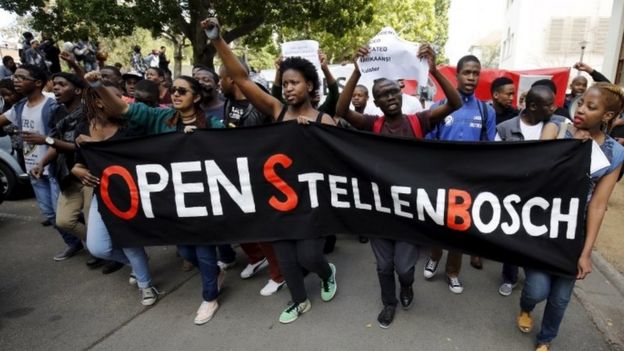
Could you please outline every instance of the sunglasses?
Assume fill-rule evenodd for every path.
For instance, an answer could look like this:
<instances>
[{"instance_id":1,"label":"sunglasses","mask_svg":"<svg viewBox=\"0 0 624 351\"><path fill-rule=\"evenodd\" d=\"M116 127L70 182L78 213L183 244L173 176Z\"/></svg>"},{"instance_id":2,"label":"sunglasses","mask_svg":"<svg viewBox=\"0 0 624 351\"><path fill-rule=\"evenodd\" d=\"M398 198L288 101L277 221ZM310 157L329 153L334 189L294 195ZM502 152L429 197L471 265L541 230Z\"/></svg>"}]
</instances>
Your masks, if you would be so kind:
<instances>
[{"instance_id":1,"label":"sunglasses","mask_svg":"<svg viewBox=\"0 0 624 351\"><path fill-rule=\"evenodd\" d=\"M181 96L183 96L190 92L191 92L191 90L183 87L179 87L173 86L171 88L170 86L169 93L172 95L176 93L176 92Z\"/></svg>"}]
</instances>

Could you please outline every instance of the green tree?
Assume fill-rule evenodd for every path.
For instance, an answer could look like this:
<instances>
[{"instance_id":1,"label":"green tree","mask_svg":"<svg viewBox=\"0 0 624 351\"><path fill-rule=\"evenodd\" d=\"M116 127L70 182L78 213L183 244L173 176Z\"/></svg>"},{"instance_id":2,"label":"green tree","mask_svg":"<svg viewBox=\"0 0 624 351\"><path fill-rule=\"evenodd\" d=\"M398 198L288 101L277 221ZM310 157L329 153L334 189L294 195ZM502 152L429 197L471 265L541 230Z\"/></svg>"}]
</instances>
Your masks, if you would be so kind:
<instances>
[{"instance_id":1,"label":"green tree","mask_svg":"<svg viewBox=\"0 0 624 351\"><path fill-rule=\"evenodd\" d=\"M208 45L204 34L200 27L200 21L207 17L211 7L215 9L223 28L223 36L227 43L253 33L258 41L267 40L276 28L286 27L301 31L312 28L320 28L339 37L348 29L371 20L372 6L367 0L293 0L289 1L277 0L235 0L223 1L201 0L88 0L58 0L54 1L38 0L0 0L0 8L22 15L29 13L33 15L33 27L38 30L49 31L58 38L65 40L74 40L86 37L104 37L111 38L131 34L136 26L150 30L154 36L162 36L170 40L176 47L175 56L181 56L181 50L189 42L193 47L193 62L212 66L215 49Z\"/></svg>"},{"instance_id":2,"label":"green tree","mask_svg":"<svg viewBox=\"0 0 624 351\"><path fill-rule=\"evenodd\" d=\"M311 39L319 41L321 47L333 63L338 63L351 60L353 54L359 46L364 45L385 26L393 27L403 39L416 42L429 42L435 45L439 50L438 62L445 62L443 48L447 41L448 15L449 0L414 0L410 1L398 0L371 0L370 4L374 10L371 20L351 27L346 27L339 34L323 30L322 23L311 22L303 28L283 27L274 29L277 36L277 42L306 39ZM274 42L265 45L269 47L274 48L278 45Z\"/></svg>"}]
</instances>

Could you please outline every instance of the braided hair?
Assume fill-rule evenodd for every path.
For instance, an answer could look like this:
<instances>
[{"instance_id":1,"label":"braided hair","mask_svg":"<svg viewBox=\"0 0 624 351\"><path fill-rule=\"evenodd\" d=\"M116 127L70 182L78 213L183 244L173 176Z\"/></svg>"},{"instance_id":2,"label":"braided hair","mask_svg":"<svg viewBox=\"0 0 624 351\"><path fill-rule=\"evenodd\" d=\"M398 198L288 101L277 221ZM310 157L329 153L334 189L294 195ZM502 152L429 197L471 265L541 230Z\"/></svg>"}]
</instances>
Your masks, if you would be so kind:
<instances>
[{"instance_id":1,"label":"braided hair","mask_svg":"<svg viewBox=\"0 0 624 351\"><path fill-rule=\"evenodd\" d=\"M609 112L614 112L615 117L607 122L607 130L610 130L613 122L620 114L624 113L624 92L621 87L617 85L605 82L599 82L592 85L591 89L595 89L599 91L604 99L605 103L605 110Z\"/></svg>"},{"instance_id":2,"label":"braided hair","mask_svg":"<svg viewBox=\"0 0 624 351\"><path fill-rule=\"evenodd\" d=\"M100 97L96 90L88 86L83 90L82 96L83 110L83 117L86 122L95 129L98 121L102 121L106 118L103 116L104 112L97 105L97 101ZM111 82L103 81L101 85L107 88L111 87L119 89L117 85ZM116 118L108 118L108 120L114 123L121 125L123 124L122 119Z\"/></svg>"}]
</instances>

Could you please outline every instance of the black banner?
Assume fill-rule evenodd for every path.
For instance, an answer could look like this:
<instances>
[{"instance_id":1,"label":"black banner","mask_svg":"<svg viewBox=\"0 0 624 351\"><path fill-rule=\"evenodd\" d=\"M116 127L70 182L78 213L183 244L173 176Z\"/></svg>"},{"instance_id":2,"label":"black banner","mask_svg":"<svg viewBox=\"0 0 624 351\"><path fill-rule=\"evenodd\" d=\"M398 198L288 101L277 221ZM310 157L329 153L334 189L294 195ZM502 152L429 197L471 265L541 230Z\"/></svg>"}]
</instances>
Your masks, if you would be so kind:
<instances>
[{"instance_id":1,"label":"black banner","mask_svg":"<svg viewBox=\"0 0 624 351\"><path fill-rule=\"evenodd\" d=\"M319 125L302 126L295 123L239 129L199 130L191 134L178 133L110 142L95 143L84 147L90 171L102 180L97 193L101 213L115 244L125 246L251 242L306 238L338 233L345 233L402 240L456 249L496 260L545 270L561 275L574 275L584 239L584 217L588 187L591 144L573 140L514 143L445 143L392 138Z\"/></svg>"}]
</instances>

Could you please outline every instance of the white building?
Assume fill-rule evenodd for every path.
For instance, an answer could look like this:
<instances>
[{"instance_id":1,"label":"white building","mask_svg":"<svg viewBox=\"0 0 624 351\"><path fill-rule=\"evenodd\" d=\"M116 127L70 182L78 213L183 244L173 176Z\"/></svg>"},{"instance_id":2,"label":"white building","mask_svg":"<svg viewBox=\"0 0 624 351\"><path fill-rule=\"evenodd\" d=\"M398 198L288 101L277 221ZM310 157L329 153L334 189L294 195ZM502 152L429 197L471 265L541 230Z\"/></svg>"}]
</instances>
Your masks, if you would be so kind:
<instances>
[{"instance_id":1,"label":"white building","mask_svg":"<svg viewBox=\"0 0 624 351\"><path fill-rule=\"evenodd\" d=\"M623 14L619 12L624 0L508 0L505 14L506 22L501 41L500 68L509 69L529 69L571 66L580 60L583 45L585 47L583 61L598 70L605 73L611 79L615 78L613 63L606 67L605 62L606 55L617 56L611 52L613 47L621 48L622 18ZM620 35L619 40L615 34L619 30Z\"/></svg>"}]
</instances>

